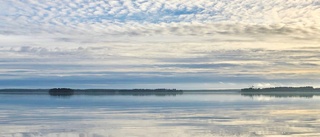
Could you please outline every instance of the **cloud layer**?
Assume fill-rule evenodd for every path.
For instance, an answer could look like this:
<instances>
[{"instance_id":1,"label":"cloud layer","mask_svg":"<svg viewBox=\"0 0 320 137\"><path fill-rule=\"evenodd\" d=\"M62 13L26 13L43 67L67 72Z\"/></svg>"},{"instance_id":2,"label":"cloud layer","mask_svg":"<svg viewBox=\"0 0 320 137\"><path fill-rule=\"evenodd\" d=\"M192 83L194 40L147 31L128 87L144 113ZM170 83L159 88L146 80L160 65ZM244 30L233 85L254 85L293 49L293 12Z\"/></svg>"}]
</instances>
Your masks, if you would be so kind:
<instances>
[{"instance_id":1,"label":"cloud layer","mask_svg":"<svg viewBox=\"0 0 320 137\"><path fill-rule=\"evenodd\" d=\"M103 35L107 34L112 35L155 35L159 34L190 35L210 35L218 33L226 34L259 33L284 34L318 34L320 21L319 16L320 11L319 6L319 2L315 0L300 1L290 0L280 0L264 2L260 1L250 0L243 1L239 0L232 1L228 0L224 1L213 0L209 1L205 0L168 1L162 0L152 1L154 0L135 0L90 1L86 0L72 1L67 0L55 1L28 1L3 1L2 19L6 21L2 25L8 26L8 30L3 30L3 33L16 33L20 34L33 33L74 33L99 35Z\"/></svg>"},{"instance_id":2,"label":"cloud layer","mask_svg":"<svg viewBox=\"0 0 320 137\"><path fill-rule=\"evenodd\" d=\"M20 0L13 1L5 0L0 2L0 20L0 54L0 87L13 87L27 81L34 83L43 82L44 86L48 86L46 82L69 85L86 84L91 85L102 84L159 84L192 83L228 83L223 87L229 87L228 84L249 85L254 83L291 84L313 84L318 82L320 59L319 55L320 31L320 3L316 0L297 1L293 0L260 1L252 0L227 0L223 1L213 0L174 0L170 1L162 0L113 0L109 1L87 0L80 0L72 1L68 0L52 1L28 0L24 1Z\"/></svg>"}]
</instances>

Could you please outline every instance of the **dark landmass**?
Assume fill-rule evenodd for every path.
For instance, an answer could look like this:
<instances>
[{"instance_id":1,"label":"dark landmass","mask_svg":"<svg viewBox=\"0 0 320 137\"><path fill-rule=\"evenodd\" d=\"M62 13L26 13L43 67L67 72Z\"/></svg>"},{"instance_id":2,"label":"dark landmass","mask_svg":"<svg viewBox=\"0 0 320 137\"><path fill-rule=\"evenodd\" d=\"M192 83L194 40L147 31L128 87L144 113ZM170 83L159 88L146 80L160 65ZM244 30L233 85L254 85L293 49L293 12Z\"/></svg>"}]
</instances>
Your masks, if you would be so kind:
<instances>
[{"instance_id":1,"label":"dark landmass","mask_svg":"<svg viewBox=\"0 0 320 137\"><path fill-rule=\"evenodd\" d=\"M0 94L18 94L25 95L32 94L30 95L35 94L48 94L49 89L0 89Z\"/></svg>"},{"instance_id":2,"label":"dark landmass","mask_svg":"<svg viewBox=\"0 0 320 137\"><path fill-rule=\"evenodd\" d=\"M49 90L49 94L52 96L70 96L74 94L74 90L69 88L54 88Z\"/></svg>"},{"instance_id":3,"label":"dark landmass","mask_svg":"<svg viewBox=\"0 0 320 137\"><path fill-rule=\"evenodd\" d=\"M79 90L75 90L75 93L79 95L129 95L140 96L153 95L160 96L175 95L179 95L183 94L183 92L182 90L170 89L87 89L83 90L77 89Z\"/></svg>"},{"instance_id":4,"label":"dark landmass","mask_svg":"<svg viewBox=\"0 0 320 137\"><path fill-rule=\"evenodd\" d=\"M0 89L0 94L19 94L26 95L31 94L29 95L38 94L48 94L52 96L62 96L81 95L127 95L142 96L149 95L164 96L173 95L171 96L179 95L183 94L183 90L169 89L80 89L60 88L55 88L51 89Z\"/></svg>"},{"instance_id":5,"label":"dark landmass","mask_svg":"<svg viewBox=\"0 0 320 137\"><path fill-rule=\"evenodd\" d=\"M318 88L314 88L311 86L308 86L304 87L278 87L262 88L255 88L253 87L241 89L241 92L320 92L320 89Z\"/></svg>"},{"instance_id":6,"label":"dark landmass","mask_svg":"<svg viewBox=\"0 0 320 137\"><path fill-rule=\"evenodd\" d=\"M320 94L320 89L318 88L314 88L311 86L308 86L304 87L279 87L261 88L253 88L255 87L241 89L240 93L241 93L242 96L247 96L251 97L264 96L280 98L294 97L311 98L314 96L319 96Z\"/></svg>"}]
</instances>

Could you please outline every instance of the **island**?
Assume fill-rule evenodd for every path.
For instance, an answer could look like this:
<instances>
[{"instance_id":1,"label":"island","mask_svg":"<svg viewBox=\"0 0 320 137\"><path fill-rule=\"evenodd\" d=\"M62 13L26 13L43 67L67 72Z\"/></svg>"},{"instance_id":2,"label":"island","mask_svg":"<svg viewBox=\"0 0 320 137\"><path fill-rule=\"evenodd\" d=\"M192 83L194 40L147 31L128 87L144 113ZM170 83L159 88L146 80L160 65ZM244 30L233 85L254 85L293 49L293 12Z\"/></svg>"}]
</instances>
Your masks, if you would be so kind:
<instances>
[{"instance_id":1,"label":"island","mask_svg":"<svg viewBox=\"0 0 320 137\"><path fill-rule=\"evenodd\" d=\"M257 96L264 96L280 98L295 97L311 98L314 96L319 96L320 94L320 90L319 88L315 88L311 86L307 86L303 87L278 87L260 88L255 88L253 87L241 89L240 93L241 93L242 96L256 97Z\"/></svg>"},{"instance_id":2,"label":"island","mask_svg":"<svg viewBox=\"0 0 320 137\"><path fill-rule=\"evenodd\" d=\"M69 88L54 88L49 90L49 94L53 96L70 96L74 94L74 90Z\"/></svg>"},{"instance_id":3,"label":"island","mask_svg":"<svg viewBox=\"0 0 320 137\"><path fill-rule=\"evenodd\" d=\"M171 96L182 95L184 91L183 90L173 89L160 88L154 89L82 89L62 88L53 88L49 89L0 89L0 94L7 94L28 95L42 95L61 96L84 95L93 95L97 96L104 95L124 95L143 96L155 95L158 96Z\"/></svg>"},{"instance_id":4,"label":"island","mask_svg":"<svg viewBox=\"0 0 320 137\"><path fill-rule=\"evenodd\" d=\"M165 96L170 95L176 96L174 95L179 95L183 94L183 91L182 90L172 89L131 89L80 89L60 88L54 88L49 90L49 94L53 96L62 96L81 95L124 95L145 96L148 95Z\"/></svg>"},{"instance_id":5,"label":"island","mask_svg":"<svg viewBox=\"0 0 320 137\"><path fill-rule=\"evenodd\" d=\"M162 88L158 89L89 89L79 90L75 90L75 94L82 95L125 95L142 96L150 95L163 96L172 96L179 95L183 94L183 90L171 89L167 89Z\"/></svg>"},{"instance_id":6,"label":"island","mask_svg":"<svg viewBox=\"0 0 320 137\"><path fill-rule=\"evenodd\" d=\"M261 88L254 88L253 86L249 88L245 88L241 89L241 92L320 92L320 89L319 88L315 88L311 86L299 87L277 87Z\"/></svg>"}]
</instances>

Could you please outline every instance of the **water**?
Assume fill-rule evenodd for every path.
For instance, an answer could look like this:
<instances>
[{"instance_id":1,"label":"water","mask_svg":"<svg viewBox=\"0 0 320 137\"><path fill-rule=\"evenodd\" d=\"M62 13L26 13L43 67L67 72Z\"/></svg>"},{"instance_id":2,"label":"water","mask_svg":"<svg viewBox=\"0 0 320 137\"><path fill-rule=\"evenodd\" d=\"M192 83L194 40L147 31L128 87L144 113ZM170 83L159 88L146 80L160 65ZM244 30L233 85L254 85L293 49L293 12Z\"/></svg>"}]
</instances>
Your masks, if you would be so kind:
<instances>
[{"instance_id":1,"label":"water","mask_svg":"<svg viewBox=\"0 0 320 137\"><path fill-rule=\"evenodd\" d=\"M0 94L0 137L151 137L208 137L225 136L229 137L281 136L320 136L320 96L316 95L243 95L237 92L203 92L199 93L191 92L185 93L181 95L160 96L150 95L146 96L114 95L100 95L94 96L80 95L76 95L68 97L55 97L44 94L34 95L4 94Z\"/></svg>"}]
</instances>

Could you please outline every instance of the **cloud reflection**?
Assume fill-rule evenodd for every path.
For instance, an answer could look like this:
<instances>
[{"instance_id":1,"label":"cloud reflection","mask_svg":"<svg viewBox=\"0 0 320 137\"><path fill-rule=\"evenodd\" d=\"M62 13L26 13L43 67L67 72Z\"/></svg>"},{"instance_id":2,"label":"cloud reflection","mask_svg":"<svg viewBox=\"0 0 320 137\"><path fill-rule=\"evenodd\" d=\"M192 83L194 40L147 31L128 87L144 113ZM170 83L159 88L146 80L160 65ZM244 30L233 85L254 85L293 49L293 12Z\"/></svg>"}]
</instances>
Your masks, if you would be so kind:
<instances>
[{"instance_id":1,"label":"cloud reflection","mask_svg":"<svg viewBox=\"0 0 320 137\"><path fill-rule=\"evenodd\" d=\"M205 93L188 95L158 97L148 96L74 96L66 100L60 100L54 103L55 98L46 98L42 100L37 100L44 104L49 102L53 105L47 105L33 104L30 100L33 96L22 96L11 99L10 97L11 105L6 104L5 100L11 96L5 95L0 95L1 101L3 101L0 106L0 132L3 137L55 137L59 136L76 137L114 137L133 136L138 137L149 136L160 137L164 136L173 137L185 137L202 136L206 137L227 136L274 136L278 135L289 136L301 136L320 135L318 131L320 119L318 105L320 100L311 98L300 100L289 98L282 100L275 98L276 102L260 102L235 93L217 93L211 94ZM20 103L16 100L29 100L30 105L26 105L24 101ZM67 103L69 101L74 102L78 105L71 105ZM112 105L114 101L118 101L116 105ZM130 106L124 106L128 103L133 104ZM223 98L229 98L229 100L223 100ZM170 105L162 105L167 102Z\"/></svg>"}]
</instances>

